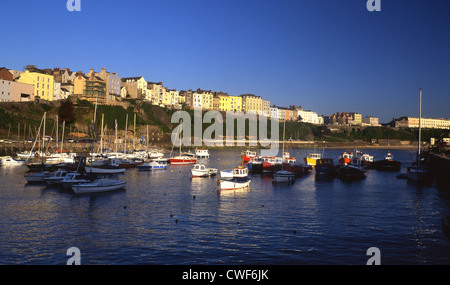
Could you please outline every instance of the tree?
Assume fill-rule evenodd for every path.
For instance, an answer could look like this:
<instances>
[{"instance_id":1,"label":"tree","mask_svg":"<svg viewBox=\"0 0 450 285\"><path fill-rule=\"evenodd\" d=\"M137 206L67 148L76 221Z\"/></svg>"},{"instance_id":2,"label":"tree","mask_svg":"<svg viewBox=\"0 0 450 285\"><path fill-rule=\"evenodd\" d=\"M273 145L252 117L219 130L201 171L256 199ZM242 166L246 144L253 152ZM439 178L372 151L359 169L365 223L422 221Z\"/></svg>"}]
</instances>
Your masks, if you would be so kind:
<instances>
[{"instance_id":1,"label":"tree","mask_svg":"<svg viewBox=\"0 0 450 285\"><path fill-rule=\"evenodd\" d=\"M74 108L73 104L71 100L67 99L61 105L59 109L58 115L61 121L65 121L67 125L68 124L72 123L74 119Z\"/></svg>"}]
</instances>

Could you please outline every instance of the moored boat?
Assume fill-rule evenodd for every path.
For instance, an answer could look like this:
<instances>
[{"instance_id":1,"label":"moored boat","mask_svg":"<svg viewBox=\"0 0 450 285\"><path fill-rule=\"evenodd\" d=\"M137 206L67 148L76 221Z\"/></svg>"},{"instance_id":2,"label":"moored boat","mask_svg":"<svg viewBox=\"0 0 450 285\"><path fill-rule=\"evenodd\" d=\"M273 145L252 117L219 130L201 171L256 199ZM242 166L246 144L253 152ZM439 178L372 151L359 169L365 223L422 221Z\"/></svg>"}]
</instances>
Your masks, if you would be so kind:
<instances>
[{"instance_id":1,"label":"moored boat","mask_svg":"<svg viewBox=\"0 0 450 285\"><path fill-rule=\"evenodd\" d=\"M174 165L184 165L195 164L197 161L198 160L194 157L193 156L179 155L180 156L171 157L170 159L170 163Z\"/></svg>"},{"instance_id":2,"label":"moored boat","mask_svg":"<svg viewBox=\"0 0 450 285\"><path fill-rule=\"evenodd\" d=\"M45 172L39 172L37 173L24 175L25 179L30 183L35 182L42 182L46 181L44 179L51 176L52 175L51 172L47 171L43 171Z\"/></svg>"},{"instance_id":3,"label":"moored boat","mask_svg":"<svg viewBox=\"0 0 450 285\"><path fill-rule=\"evenodd\" d=\"M304 160L306 164L311 166L315 166L317 162L317 160L321 158L321 155L322 154L313 152L314 153L309 153L304 159Z\"/></svg>"},{"instance_id":4,"label":"moored boat","mask_svg":"<svg viewBox=\"0 0 450 285\"><path fill-rule=\"evenodd\" d=\"M295 183L295 174L289 171L285 170L279 170L273 174L273 177L272 182L277 183Z\"/></svg>"},{"instance_id":5,"label":"moored boat","mask_svg":"<svg viewBox=\"0 0 450 285\"><path fill-rule=\"evenodd\" d=\"M167 163L164 161L152 161L150 162L141 164L136 167L140 170L160 170L167 169Z\"/></svg>"},{"instance_id":6,"label":"moored boat","mask_svg":"<svg viewBox=\"0 0 450 285\"><path fill-rule=\"evenodd\" d=\"M315 172L316 175L332 175L336 174L336 167L335 167L333 159L327 158L321 158L316 161Z\"/></svg>"},{"instance_id":7,"label":"moored boat","mask_svg":"<svg viewBox=\"0 0 450 285\"><path fill-rule=\"evenodd\" d=\"M257 156L257 153L254 151L247 150L245 151L242 150L241 153L241 158L244 163L245 163L249 162L251 158L253 158Z\"/></svg>"},{"instance_id":8,"label":"moored boat","mask_svg":"<svg viewBox=\"0 0 450 285\"><path fill-rule=\"evenodd\" d=\"M201 164L196 164L191 170L192 177L206 177L213 176L217 174L218 170L214 168L206 168L205 165Z\"/></svg>"},{"instance_id":9,"label":"moored boat","mask_svg":"<svg viewBox=\"0 0 450 285\"><path fill-rule=\"evenodd\" d=\"M222 175L222 170L221 172L222 180L221 178L218 182L220 187L220 190L233 190L240 189L248 187L251 181L251 180L248 176L248 169L240 166L241 167L234 168L231 172L231 176L227 176L225 179Z\"/></svg>"},{"instance_id":10,"label":"moored boat","mask_svg":"<svg viewBox=\"0 0 450 285\"><path fill-rule=\"evenodd\" d=\"M365 178L366 177L363 169L361 166L351 165L343 165L337 168L337 176L340 178L344 180L360 180Z\"/></svg>"},{"instance_id":11,"label":"moored boat","mask_svg":"<svg viewBox=\"0 0 450 285\"><path fill-rule=\"evenodd\" d=\"M101 178L103 179L98 179L92 182L84 183L77 184L72 186L72 190L76 193L78 194L95 193L111 191L119 190L124 188L127 182L118 180L106 178Z\"/></svg>"},{"instance_id":12,"label":"moored boat","mask_svg":"<svg viewBox=\"0 0 450 285\"><path fill-rule=\"evenodd\" d=\"M49 177L44 178L44 180L48 185L57 184L61 182L68 173L66 170L60 170L56 171Z\"/></svg>"},{"instance_id":13,"label":"moored boat","mask_svg":"<svg viewBox=\"0 0 450 285\"><path fill-rule=\"evenodd\" d=\"M14 166L25 165L26 160L12 158L11 156L3 156L5 157L1 157L0 164L0 165L9 166Z\"/></svg>"},{"instance_id":14,"label":"moored boat","mask_svg":"<svg viewBox=\"0 0 450 285\"><path fill-rule=\"evenodd\" d=\"M208 150L207 149L203 149L199 148L201 149L196 149L195 152L195 156L198 158L210 158L210 155Z\"/></svg>"},{"instance_id":15,"label":"moored boat","mask_svg":"<svg viewBox=\"0 0 450 285\"><path fill-rule=\"evenodd\" d=\"M353 153L350 153L344 152L340 155L339 160L340 164L343 165L351 164L353 157Z\"/></svg>"},{"instance_id":16,"label":"moored boat","mask_svg":"<svg viewBox=\"0 0 450 285\"><path fill-rule=\"evenodd\" d=\"M394 160L394 158L393 156L389 151L385 156L383 160L374 161L372 165L375 168L378 170L391 171L399 171L401 167L401 162Z\"/></svg>"}]
</instances>

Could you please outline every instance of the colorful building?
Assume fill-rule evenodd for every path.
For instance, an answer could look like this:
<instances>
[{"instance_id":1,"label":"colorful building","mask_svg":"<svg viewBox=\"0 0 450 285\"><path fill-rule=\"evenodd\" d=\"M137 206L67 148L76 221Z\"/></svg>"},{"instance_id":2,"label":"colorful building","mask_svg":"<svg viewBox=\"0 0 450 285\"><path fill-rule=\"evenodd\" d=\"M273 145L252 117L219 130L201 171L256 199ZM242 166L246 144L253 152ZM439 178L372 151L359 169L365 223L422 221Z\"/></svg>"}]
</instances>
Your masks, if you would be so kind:
<instances>
[{"instance_id":1,"label":"colorful building","mask_svg":"<svg viewBox=\"0 0 450 285\"><path fill-rule=\"evenodd\" d=\"M54 79L53 75L46 74L34 67L28 69L21 73L20 77L17 80L17 82L34 85L34 91L35 97L49 101L55 100L54 95Z\"/></svg>"}]
</instances>

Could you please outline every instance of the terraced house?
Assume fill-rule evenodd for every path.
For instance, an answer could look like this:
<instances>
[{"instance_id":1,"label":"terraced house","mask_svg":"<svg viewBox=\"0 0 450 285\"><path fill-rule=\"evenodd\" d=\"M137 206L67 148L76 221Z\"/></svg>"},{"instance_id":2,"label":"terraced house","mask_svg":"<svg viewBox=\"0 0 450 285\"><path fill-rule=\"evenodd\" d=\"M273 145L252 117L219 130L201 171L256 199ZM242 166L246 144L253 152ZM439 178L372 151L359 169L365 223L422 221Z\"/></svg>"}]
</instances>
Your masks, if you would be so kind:
<instances>
[{"instance_id":1,"label":"terraced house","mask_svg":"<svg viewBox=\"0 0 450 285\"><path fill-rule=\"evenodd\" d=\"M15 81L21 83L34 85L34 91L35 97L49 101L58 100L54 96L54 78L52 74L51 75L44 72L43 70L39 69L34 66L27 66L25 71L21 73L19 78Z\"/></svg>"}]
</instances>

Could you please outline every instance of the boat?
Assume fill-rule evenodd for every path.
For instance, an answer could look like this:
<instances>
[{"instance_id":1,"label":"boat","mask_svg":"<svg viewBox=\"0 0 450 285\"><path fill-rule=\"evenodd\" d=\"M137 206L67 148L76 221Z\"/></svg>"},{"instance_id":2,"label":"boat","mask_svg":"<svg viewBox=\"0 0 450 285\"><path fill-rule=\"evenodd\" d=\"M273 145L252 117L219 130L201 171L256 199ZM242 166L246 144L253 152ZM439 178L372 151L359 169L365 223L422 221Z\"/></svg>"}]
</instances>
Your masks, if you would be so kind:
<instances>
[{"instance_id":1,"label":"boat","mask_svg":"<svg viewBox=\"0 0 450 285\"><path fill-rule=\"evenodd\" d=\"M7 166L14 166L25 165L25 162L27 161L24 160L12 158L11 156L3 156L5 157L1 157L0 164L0 165Z\"/></svg>"},{"instance_id":2,"label":"boat","mask_svg":"<svg viewBox=\"0 0 450 285\"><path fill-rule=\"evenodd\" d=\"M51 177L51 172L47 171L43 171L45 172L39 172L37 173L24 175L25 179L30 183L35 182L42 182L46 181L44 179L48 177Z\"/></svg>"},{"instance_id":3,"label":"boat","mask_svg":"<svg viewBox=\"0 0 450 285\"><path fill-rule=\"evenodd\" d=\"M359 165L361 165L367 168L372 168L373 164L373 156L372 156L368 154L362 154L359 158Z\"/></svg>"},{"instance_id":4,"label":"boat","mask_svg":"<svg viewBox=\"0 0 450 285\"><path fill-rule=\"evenodd\" d=\"M141 160L137 160L123 159L119 159L117 163L119 168L135 168L143 163Z\"/></svg>"},{"instance_id":5,"label":"boat","mask_svg":"<svg viewBox=\"0 0 450 285\"><path fill-rule=\"evenodd\" d=\"M141 164L137 166L138 170L158 170L167 169L167 163L164 161L152 161L150 162Z\"/></svg>"},{"instance_id":6,"label":"boat","mask_svg":"<svg viewBox=\"0 0 450 285\"><path fill-rule=\"evenodd\" d=\"M197 157L196 159L195 154L189 153L191 152L187 153L186 152L182 153L181 148L181 139L180 137L179 154L180 155L176 156L170 157L170 164L177 165L186 165L195 164L197 161ZM173 148L172 146L172 150L173 152Z\"/></svg>"},{"instance_id":7,"label":"boat","mask_svg":"<svg viewBox=\"0 0 450 285\"><path fill-rule=\"evenodd\" d=\"M360 180L365 178L366 177L364 171L364 170L361 166L351 165L340 165L342 166L338 167L337 172L336 172L338 177L344 180Z\"/></svg>"},{"instance_id":8,"label":"boat","mask_svg":"<svg viewBox=\"0 0 450 285\"><path fill-rule=\"evenodd\" d=\"M225 177L227 178L222 177L223 178L218 181L220 188L220 190L233 190L245 188L249 186L251 181L251 180L248 176L248 168L245 168L241 166L240 166L236 168L234 168L231 172L231 176ZM222 170L221 172L221 176L222 176Z\"/></svg>"},{"instance_id":9,"label":"boat","mask_svg":"<svg viewBox=\"0 0 450 285\"><path fill-rule=\"evenodd\" d=\"M353 157L353 153L350 153L344 152L340 155L339 160L340 164L343 165L351 164L352 162Z\"/></svg>"},{"instance_id":10,"label":"boat","mask_svg":"<svg viewBox=\"0 0 450 285\"><path fill-rule=\"evenodd\" d=\"M44 180L48 185L57 184L61 182L68 173L66 170L60 170L56 171L49 177L44 178Z\"/></svg>"},{"instance_id":11,"label":"boat","mask_svg":"<svg viewBox=\"0 0 450 285\"><path fill-rule=\"evenodd\" d=\"M196 149L195 152L195 156L198 158L210 158L210 155L208 150L206 149Z\"/></svg>"},{"instance_id":12,"label":"boat","mask_svg":"<svg viewBox=\"0 0 450 285\"><path fill-rule=\"evenodd\" d=\"M416 162L412 166L408 167L406 175L408 180L416 183L423 184L432 182L432 176L429 170L425 165L421 164L422 160L421 153L421 117L422 95L422 91L420 88L419 93L419 123L418 144Z\"/></svg>"},{"instance_id":13,"label":"boat","mask_svg":"<svg viewBox=\"0 0 450 285\"><path fill-rule=\"evenodd\" d=\"M295 174L289 171L285 170L282 169L274 173L273 176L272 182L277 183L295 183Z\"/></svg>"},{"instance_id":14,"label":"boat","mask_svg":"<svg viewBox=\"0 0 450 285\"><path fill-rule=\"evenodd\" d=\"M318 159L321 159L321 154L319 153L313 152L313 153L306 154L308 155L304 158L306 165L315 166Z\"/></svg>"},{"instance_id":15,"label":"boat","mask_svg":"<svg viewBox=\"0 0 450 285\"><path fill-rule=\"evenodd\" d=\"M201 164L196 164L191 170L192 177L206 177L213 176L217 174L218 170L214 168L206 168L205 165Z\"/></svg>"},{"instance_id":16,"label":"boat","mask_svg":"<svg viewBox=\"0 0 450 285\"><path fill-rule=\"evenodd\" d=\"M258 157L252 157L248 163L247 164L248 170L253 173L262 173L263 171L263 161L261 157L257 156Z\"/></svg>"},{"instance_id":17,"label":"boat","mask_svg":"<svg viewBox=\"0 0 450 285\"><path fill-rule=\"evenodd\" d=\"M170 163L176 165L186 165L195 164L197 161L198 160L194 157L183 155L178 155L180 156L171 157L170 159Z\"/></svg>"},{"instance_id":18,"label":"boat","mask_svg":"<svg viewBox=\"0 0 450 285\"><path fill-rule=\"evenodd\" d=\"M77 184L72 186L72 190L77 194L96 193L102 192L113 191L122 189L126 186L126 182L114 179L106 178L102 178L91 182Z\"/></svg>"},{"instance_id":19,"label":"boat","mask_svg":"<svg viewBox=\"0 0 450 285\"><path fill-rule=\"evenodd\" d=\"M249 162L251 158L253 158L257 156L257 152L248 150L244 151L242 149L241 154L241 158L244 163L248 163Z\"/></svg>"},{"instance_id":20,"label":"boat","mask_svg":"<svg viewBox=\"0 0 450 285\"><path fill-rule=\"evenodd\" d=\"M333 159L329 158L321 158L317 160L316 159L315 174L318 175L335 175L336 173L336 167L335 167Z\"/></svg>"},{"instance_id":21,"label":"boat","mask_svg":"<svg viewBox=\"0 0 450 285\"><path fill-rule=\"evenodd\" d=\"M401 162L397 161L395 161L393 156L389 151L384 157L384 159L382 160L374 161L372 165L373 165L374 168L378 170L389 171L399 171L401 167Z\"/></svg>"},{"instance_id":22,"label":"boat","mask_svg":"<svg viewBox=\"0 0 450 285\"><path fill-rule=\"evenodd\" d=\"M275 172L282 169L281 168L283 163L283 160L280 158L274 157L263 157L263 173L270 173Z\"/></svg>"},{"instance_id":23,"label":"boat","mask_svg":"<svg viewBox=\"0 0 450 285\"><path fill-rule=\"evenodd\" d=\"M101 174L115 174L124 173L126 169L116 166L111 165L108 165L100 167L86 166L84 167L86 172L88 173Z\"/></svg>"},{"instance_id":24,"label":"boat","mask_svg":"<svg viewBox=\"0 0 450 285\"><path fill-rule=\"evenodd\" d=\"M96 179L97 175L88 174L84 173L76 172L70 172L66 174L66 175L59 183L62 187L66 188L70 188L74 185L82 183L87 183L92 181Z\"/></svg>"}]
</instances>

